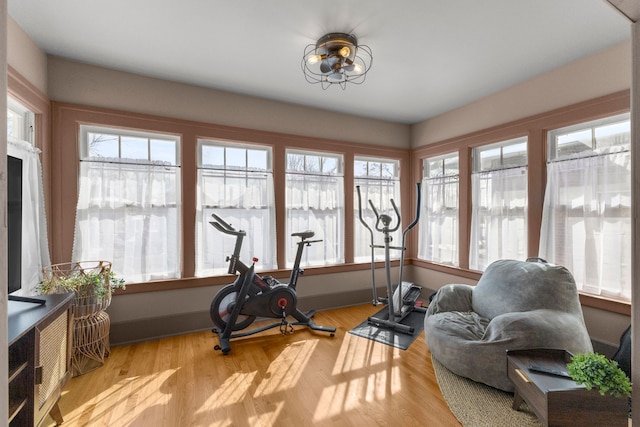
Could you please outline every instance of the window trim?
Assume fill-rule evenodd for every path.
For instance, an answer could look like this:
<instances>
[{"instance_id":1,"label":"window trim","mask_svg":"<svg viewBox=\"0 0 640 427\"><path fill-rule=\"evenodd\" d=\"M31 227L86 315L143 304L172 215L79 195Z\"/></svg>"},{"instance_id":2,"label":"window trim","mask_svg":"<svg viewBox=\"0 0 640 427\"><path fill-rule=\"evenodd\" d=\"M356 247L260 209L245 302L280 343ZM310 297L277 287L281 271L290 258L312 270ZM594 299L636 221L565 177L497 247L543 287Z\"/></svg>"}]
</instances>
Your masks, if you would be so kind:
<instances>
[{"instance_id":1,"label":"window trim","mask_svg":"<svg viewBox=\"0 0 640 427\"><path fill-rule=\"evenodd\" d=\"M180 147L181 139L179 135L165 133L161 133L153 131L135 130L128 128L120 128L112 126L101 126L80 124L78 143L79 157L79 161L85 161L90 159L88 151L88 133L97 133L112 134L119 137L129 137L167 140L175 143L175 154L176 162L170 166L177 167L181 167L180 154Z\"/></svg>"}]
</instances>

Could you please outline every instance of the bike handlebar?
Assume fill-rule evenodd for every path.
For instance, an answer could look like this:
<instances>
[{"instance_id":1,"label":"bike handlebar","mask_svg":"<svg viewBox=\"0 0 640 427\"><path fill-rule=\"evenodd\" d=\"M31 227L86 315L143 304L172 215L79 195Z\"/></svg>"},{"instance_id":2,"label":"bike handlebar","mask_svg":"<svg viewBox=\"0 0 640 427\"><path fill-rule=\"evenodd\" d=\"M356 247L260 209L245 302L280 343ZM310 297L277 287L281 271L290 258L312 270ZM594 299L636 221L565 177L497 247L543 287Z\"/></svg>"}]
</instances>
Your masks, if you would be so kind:
<instances>
[{"instance_id":1,"label":"bike handlebar","mask_svg":"<svg viewBox=\"0 0 640 427\"><path fill-rule=\"evenodd\" d=\"M212 212L211 216L216 220L209 223L214 226L218 230L223 233L236 236L246 236L246 232L243 230L236 230L229 224L216 214Z\"/></svg>"}]
</instances>

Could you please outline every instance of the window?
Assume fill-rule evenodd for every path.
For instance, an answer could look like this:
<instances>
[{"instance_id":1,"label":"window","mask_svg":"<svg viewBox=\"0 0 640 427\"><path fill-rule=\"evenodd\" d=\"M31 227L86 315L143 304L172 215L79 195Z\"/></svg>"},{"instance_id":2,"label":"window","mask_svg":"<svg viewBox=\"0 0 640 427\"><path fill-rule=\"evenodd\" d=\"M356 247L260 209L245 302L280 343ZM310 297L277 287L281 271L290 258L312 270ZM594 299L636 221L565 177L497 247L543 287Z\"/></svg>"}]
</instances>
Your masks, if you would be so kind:
<instances>
[{"instance_id":1,"label":"window","mask_svg":"<svg viewBox=\"0 0 640 427\"><path fill-rule=\"evenodd\" d=\"M271 148L266 147L205 140L199 140L198 147L199 153L197 187L196 254L196 276L226 274L228 266L226 259L233 252L236 239L232 236L226 236L210 225L211 213L215 213L236 229L248 231L241 250L241 258L246 264L254 257L259 260L256 264L257 269L277 269L275 218L275 207Z\"/></svg>"},{"instance_id":2,"label":"window","mask_svg":"<svg viewBox=\"0 0 640 427\"><path fill-rule=\"evenodd\" d=\"M137 282L180 277L180 210L180 167L178 154L179 138L171 135L142 133L120 129L80 126L80 167L79 188L73 256L73 261L107 260L112 262L114 271L128 282Z\"/></svg>"},{"instance_id":3,"label":"window","mask_svg":"<svg viewBox=\"0 0 640 427\"><path fill-rule=\"evenodd\" d=\"M618 116L551 131L548 135L548 148L547 179L541 231L540 256L551 262L564 265L572 272L582 292L616 297L631 301L631 254L632 240L631 217L631 188L630 123L629 114Z\"/></svg>"},{"instance_id":4,"label":"window","mask_svg":"<svg viewBox=\"0 0 640 427\"><path fill-rule=\"evenodd\" d=\"M7 98L7 103L8 107L7 114L7 136L16 140L26 141L31 144L34 144L35 134L35 117L34 113L22 105L18 102L11 98Z\"/></svg>"},{"instance_id":5,"label":"window","mask_svg":"<svg viewBox=\"0 0 640 427\"><path fill-rule=\"evenodd\" d=\"M473 151L472 194L472 208L469 268L483 271L492 261L505 258L526 259L527 241L527 139L524 137L472 149Z\"/></svg>"},{"instance_id":6,"label":"window","mask_svg":"<svg viewBox=\"0 0 640 427\"><path fill-rule=\"evenodd\" d=\"M36 288L42 277L42 269L50 264L50 259L42 178L42 170L40 158L40 150L34 146L35 138L35 114L12 98L7 98L7 155L21 160L22 180L21 215L22 220L20 234L21 253L19 258L21 263L20 274L22 288L15 294L32 295L36 293Z\"/></svg>"},{"instance_id":7,"label":"window","mask_svg":"<svg viewBox=\"0 0 640 427\"><path fill-rule=\"evenodd\" d=\"M316 266L336 264L344 262L344 193L343 160L342 156L335 154L287 150L286 155L286 234L289 239L286 256L288 268L293 265L296 249L295 245L296 239L290 237L292 233L310 229L315 232L315 239L322 239L322 243L315 243L304 250L302 265Z\"/></svg>"},{"instance_id":8,"label":"window","mask_svg":"<svg viewBox=\"0 0 640 427\"><path fill-rule=\"evenodd\" d=\"M375 231L376 220L375 215L369 204L369 200L373 203L378 213L390 215L392 219L390 226L393 227L397 224L396 215L390 202L392 198L400 211L401 207L400 192L399 161L395 160L377 159L361 157L356 157L354 161L354 181L356 186L360 186L361 197L362 217L373 230L374 244L383 245L383 234ZM357 193L354 193L354 262L371 262L371 234L361 223L359 218L358 201ZM392 246L400 246L402 231L401 223L399 229L391 234L393 241ZM384 260L384 251L375 249L374 254L376 260ZM391 251L392 258L400 258L400 251Z\"/></svg>"},{"instance_id":9,"label":"window","mask_svg":"<svg viewBox=\"0 0 640 427\"><path fill-rule=\"evenodd\" d=\"M459 207L459 157L457 153L453 153L436 157L428 158L423 160L422 199L418 257L427 260L438 263L455 266L459 265L458 249Z\"/></svg>"}]
</instances>

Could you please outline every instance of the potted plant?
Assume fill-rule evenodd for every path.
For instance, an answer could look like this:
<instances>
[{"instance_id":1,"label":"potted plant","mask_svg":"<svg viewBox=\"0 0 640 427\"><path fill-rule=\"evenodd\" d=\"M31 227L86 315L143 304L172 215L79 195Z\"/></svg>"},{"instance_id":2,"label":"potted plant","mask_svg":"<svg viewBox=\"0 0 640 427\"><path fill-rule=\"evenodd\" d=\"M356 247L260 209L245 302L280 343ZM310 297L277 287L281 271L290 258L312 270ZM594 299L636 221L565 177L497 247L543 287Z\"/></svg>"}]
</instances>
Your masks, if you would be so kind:
<instances>
[{"instance_id":1,"label":"potted plant","mask_svg":"<svg viewBox=\"0 0 640 427\"><path fill-rule=\"evenodd\" d=\"M631 383L625 372L619 368L617 362L606 358L604 355L596 353L587 353L573 355L571 362L567 364L568 371L573 380L579 384L584 384L587 390L596 389L603 396L607 394L617 397L622 397L629 398L631 395Z\"/></svg>"},{"instance_id":2,"label":"potted plant","mask_svg":"<svg viewBox=\"0 0 640 427\"><path fill-rule=\"evenodd\" d=\"M111 263L106 261L82 261L77 262L57 264L49 266L43 269L43 278L38 287L39 294L51 294L73 292L75 296L73 304L74 312L74 318L79 319L88 317L106 309L110 305L112 292L118 288L125 289L124 279L118 279L111 270Z\"/></svg>"},{"instance_id":3,"label":"potted plant","mask_svg":"<svg viewBox=\"0 0 640 427\"><path fill-rule=\"evenodd\" d=\"M116 278L111 269L111 263L106 261L83 261L51 265L43 269L43 278L39 285L39 293L44 294L49 294L73 292L75 296L72 305L74 330L73 337L72 371L74 376L80 375L102 366L104 359L110 352L109 334L110 324L110 319L105 310L110 305L112 293L117 288L125 288L124 280Z\"/></svg>"}]
</instances>

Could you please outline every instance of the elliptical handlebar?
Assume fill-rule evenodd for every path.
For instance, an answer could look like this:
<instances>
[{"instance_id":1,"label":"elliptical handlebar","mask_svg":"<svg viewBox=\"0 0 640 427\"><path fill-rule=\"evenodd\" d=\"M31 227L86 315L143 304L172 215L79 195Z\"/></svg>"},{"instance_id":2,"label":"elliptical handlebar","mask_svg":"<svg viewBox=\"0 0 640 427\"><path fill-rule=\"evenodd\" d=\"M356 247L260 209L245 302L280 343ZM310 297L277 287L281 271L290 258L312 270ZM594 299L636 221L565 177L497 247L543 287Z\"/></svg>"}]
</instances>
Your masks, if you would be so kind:
<instances>
[{"instance_id":1,"label":"elliptical handlebar","mask_svg":"<svg viewBox=\"0 0 640 427\"><path fill-rule=\"evenodd\" d=\"M416 211L415 218L413 222L407 226L403 232L403 234L405 234L410 230L418 223L420 218L421 204L421 183L417 181L416 186ZM392 202L393 204L393 199ZM395 208L395 203L394 206Z\"/></svg>"},{"instance_id":2,"label":"elliptical handlebar","mask_svg":"<svg viewBox=\"0 0 640 427\"><path fill-rule=\"evenodd\" d=\"M358 205L359 219L360 221L371 234L373 237L373 231L369 225L367 224L362 215L362 211L361 194L360 187L358 184L356 187L358 198ZM374 207L374 212L376 212L377 217L377 213ZM372 236L372 240L373 242L373 238Z\"/></svg>"}]
</instances>

